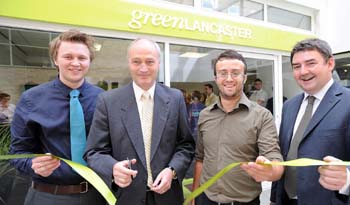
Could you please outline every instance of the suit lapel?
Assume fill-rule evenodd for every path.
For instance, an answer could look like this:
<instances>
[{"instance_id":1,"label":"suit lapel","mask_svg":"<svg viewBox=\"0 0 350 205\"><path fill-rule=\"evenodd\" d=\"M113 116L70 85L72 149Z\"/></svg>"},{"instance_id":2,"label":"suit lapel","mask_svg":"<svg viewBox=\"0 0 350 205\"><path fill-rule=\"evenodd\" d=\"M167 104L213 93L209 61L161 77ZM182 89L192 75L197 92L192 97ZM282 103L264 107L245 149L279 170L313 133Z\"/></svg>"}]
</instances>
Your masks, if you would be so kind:
<instances>
[{"instance_id":1,"label":"suit lapel","mask_svg":"<svg viewBox=\"0 0 350 205\"><path fill-rule=\"evenodd\" d=\"M125 91L127 95L124 100L125 100L125 102L121 108L122 116L122 122L135 149L144 167L146 168L146 160L145 155L143 138L141 124L136 101L134 93L132 86L132 82L131 84L129 84Z\"/></svg>"},{"instance_id":2,"label":"suit lapel","mask_svg":"<svg viewBox=\"0 0 350 205\"><path fill-rule=\"evenodd\" d=\"M324 117L340 100L340 98L338 97L341 93L342 92L337 89L337 85L338 84L334 83L333 84L327 92L314 114L308 126L305 131L304 138L311 132Z\"/></svg>"},{"instance_id":3,"label":"suit lapel","mask_svg":"<svg viewBox=\"0 0 350 205\"><path fill-rule=\"evenodd\" d=\"M156 84L154 99L154 106L153 119L152 134L151 155L151 162L157 150L158 149L161 138L166 125L170 109L170 97L164 90L160 85Z\"/></svg>"}]
</instances>

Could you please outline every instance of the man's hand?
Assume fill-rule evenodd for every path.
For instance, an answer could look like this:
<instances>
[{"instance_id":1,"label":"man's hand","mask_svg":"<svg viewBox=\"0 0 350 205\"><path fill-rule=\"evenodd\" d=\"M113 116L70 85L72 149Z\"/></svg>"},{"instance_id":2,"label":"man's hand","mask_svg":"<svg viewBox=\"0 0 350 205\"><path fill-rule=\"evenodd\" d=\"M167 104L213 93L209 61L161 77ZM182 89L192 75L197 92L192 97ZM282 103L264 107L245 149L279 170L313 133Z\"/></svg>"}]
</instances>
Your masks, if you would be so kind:
<instances>
[{"instance_id":1,"label":"man's hand","mask_svg":"<svg viewBox=\"0 0 350 205\"><path fill-rule=\"evenodd\" d=\"M31 168L33 169L35 173L43 177L47 177L51 175L55 169L57 169L60 165L60 160L54 157L50 156L39 156L41 157L36 157L32 159L32 164Z\"/></svg>"},{"instance_id":2,"label":"man's hand","mask_svg":"<svg viewBox=\"0 0 350 205\"><path fill-rule=\"evenodd\" d=\"M113 175L115 184L122 188L124 188L130 185L132 181L132 178L136 177L138 171L130 169L129 168L128 166L129 160L125 160L123 161L117 162L113 167ZM136 163L136 159L132 159L130 163L134 164Z\"/></svg>"},{"instance_id":3,"label":"man's hand","mask_svg":"<svg viewBox=\"0 0 350 205\"><path fill-rule=\"evenodd\" d=\"M320 174L319 183L325 188L330 190L337 191L339 190L346 184L347 180L347 173L346 166L325 165L319 167L318 170ZM338 161L342 161L332 156L327 156L322 159L327 162Z\"/></svg>"},{"instance_id":4,"label":"man's hand","mask_svg":"<svg viewBox=\"0 0 350 205\"><path fill-rule=\"evenodd\" d=\"M151 190L159 194L162 194L168 191L171 187L172 179L173 175L172 174L172 170L169 168L164 168L159 174L155 180L151 188Z\"/></svg>"},{"instance_id":5,"label":"man's hand","mask_svg":"<svg viewBox=\"0 0 350 205\"><path fill-rule=\"evenodd\" d=\"M251 162L245 163L240 165L240 167L248 173L256 182L269 181L274 181L279 179L282 175L284 170L284 166L280 166L264 165L264 163L269 163L270 161L266 158L262 156L258 156L255 162Z\"/></svg>"}]
</instances>

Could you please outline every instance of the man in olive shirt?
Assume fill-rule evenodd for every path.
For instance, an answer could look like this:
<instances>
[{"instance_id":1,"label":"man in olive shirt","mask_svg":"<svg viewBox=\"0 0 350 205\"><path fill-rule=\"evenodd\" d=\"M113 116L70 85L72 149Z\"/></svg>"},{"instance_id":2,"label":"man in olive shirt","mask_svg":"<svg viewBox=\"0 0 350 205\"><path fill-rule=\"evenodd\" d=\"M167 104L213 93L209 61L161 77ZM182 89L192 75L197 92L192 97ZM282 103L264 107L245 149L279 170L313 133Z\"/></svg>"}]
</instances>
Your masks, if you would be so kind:
<instances>
[{"instance_id":1,"label":"man in olive shirt","mask_svg":"<svg viewBox=\"0 0 350 205\"><path fill-rule=\"evenodd\" d=\"M274 181L280 178L284 169L282 166L269 166L258 164L271 161L282 161L276 130L273 118L270 112L266 109L249 100L243 92L244 84L246 80L247 66L244 58L234 50L228 50L219 55L214 64L214 72L215 80L220 91L220 97L217 103L209 106L200 113L198 125L198 138L195 157L196 162L195 165L193 189L195 189L215 175L219 171L231 163L236 162L249 162L233 169L227 173L213 185L210 187L196 199L196 205L227 204L237 204L260 205L259 196L261 192L261 181Z\"/></svg>"},{"instance_id":2,"label":"man in olive shirt","mask_svg":"<svg viewBox=\"0 0 350 205\"><path fill-rule=\"evenodd\" d=\"M219 96L215 95L213 86L212 85L208 83L209 84L205 84L204 87L205 92L206 96L205 102L205 106L208 106L213 104L217 102L218 101L218 97Z\"/></svg>"}]
</instances>

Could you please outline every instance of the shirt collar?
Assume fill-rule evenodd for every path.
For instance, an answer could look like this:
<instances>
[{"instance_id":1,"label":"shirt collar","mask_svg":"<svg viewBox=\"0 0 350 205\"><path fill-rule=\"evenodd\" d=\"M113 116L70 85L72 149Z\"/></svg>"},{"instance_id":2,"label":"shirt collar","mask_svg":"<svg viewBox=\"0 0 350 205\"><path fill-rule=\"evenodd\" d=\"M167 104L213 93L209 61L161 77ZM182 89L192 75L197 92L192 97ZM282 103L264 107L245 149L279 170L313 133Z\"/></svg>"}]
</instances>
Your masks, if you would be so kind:
<instances>
[{"instance_id":1,"label":"shirt collar","mask_svg":"<svg viewBox=\"0 0 350 205\"><path fill-rule=\"evenodd\" d=\"M236 106L234 109L234 110L240 107L241 106L248 107L246 108L250 109L252 104L251 102L245 94L243 91L241 97ZM224 110L221 103L221 96L219 96L219 100L215 103L209 106L211 106L210 111L211 109L211 111L219 108L220 109L224 111Z\"/></svg>"},{"instance_id":2,"label":"shirt collar","mask_svg":"<svg viewBox=\"0 0 350 205\"><path fill-rule=\"evenodd\" d=\"M133 84L132 84L135 96L135 99L139 101L140 99L141 101L141 97L143 93L147 91L150 95L152 100L153 98L154 100L155 87L155 83L147 90L146 91L144 90L140 87L133 81Z\"/></svg>"},{"instance_id":3,"label":"shirt collar","mask_svg":"<svg viewBox=\"0 0 350 205\"><path fill-rule=\"evenodd\" d=\"M332 85L334 81L332 77L331 80L328 81L325 86L322 87L320 91L319 91L313 95L317 100L321 101L326 94L329 89ZM304 93L304 101L309 95L311 95L305 92Z\"/></svg>"},{"instance_id":4,"label":"shirt collar","mask_svg":"<svg viewBox=\"0 0 350 205\"><path fill-rule=\"evenodd\" d=\"M70 92L73 90L73 89L64 84L59 78L59 76L58 75L54 81L53 79L53 84L54 86L59 88L63 93L64 95L69 97ZM78 88L77 88L79 91L81 96L82 96L86 95L85 91L88 84L87 83L85 79L84 80L84 81L82 85Z\"/></svg>"}]
</instances>

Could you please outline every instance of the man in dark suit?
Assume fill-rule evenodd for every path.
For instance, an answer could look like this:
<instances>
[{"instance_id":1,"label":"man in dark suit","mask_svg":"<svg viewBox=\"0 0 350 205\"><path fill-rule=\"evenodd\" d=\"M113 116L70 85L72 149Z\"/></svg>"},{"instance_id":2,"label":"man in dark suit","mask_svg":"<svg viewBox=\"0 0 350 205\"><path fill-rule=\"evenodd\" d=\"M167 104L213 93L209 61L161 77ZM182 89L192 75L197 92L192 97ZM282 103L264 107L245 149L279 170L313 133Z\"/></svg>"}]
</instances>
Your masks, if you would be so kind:
<instances>
[{"instance_id":1,"label":"man in dark suit","mask_svg":"<svg viewBox=\"0 0 350 205\"><path fill-rule=\"evenodd\" d=\"M178 90L172 89L156 82L160 61L160 50L157 44L147 39L138 39L131 43L128 49L128 62L130 72L133 82L121 88L109 91L99 97L87 145L85 156L90 167L96 171L112 189L116 194L119 205L181 205L183 200L182 186L181 182L189 166L194 154L194 141L189 129L185 104L182 93ZM146 92L150 95L145 98ZM144 119L151 116L148 120Z\"/></svg>"},{"instance_id":2,"label":"man in dark suit","mask_svg":"<svg viewBox=\"0 0 350 205\"><path fill-rule=\"evenodd\" d=\"M349 124L350 114L350 91L339 84L332 79L332 74L335 64L331 49L327 42L319 39L307 39L296 44L291 53L291 63L295 80L304 92L285 102L283 107L282 118L280 129L280 144L282 153L285 160L291 160L297 158L311 158L328 161L335 161L339 159L349 161L350 159L350 128ZM280 205L298 204L299 205L308 205L315 204L319 205L346 204L348 200L348 192L349 182L347 182L348 172L345 166L308 166L310 167L286 168L284 175L275 185L276 203ZM310 114L309 120L305 121L307 113Z\"/></svg>"}]
</instances>

